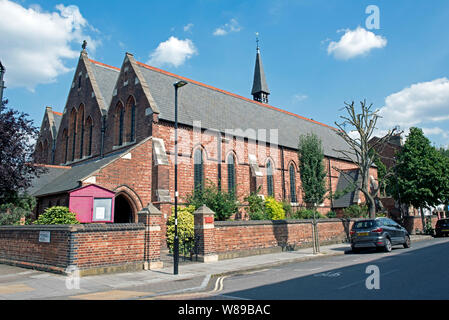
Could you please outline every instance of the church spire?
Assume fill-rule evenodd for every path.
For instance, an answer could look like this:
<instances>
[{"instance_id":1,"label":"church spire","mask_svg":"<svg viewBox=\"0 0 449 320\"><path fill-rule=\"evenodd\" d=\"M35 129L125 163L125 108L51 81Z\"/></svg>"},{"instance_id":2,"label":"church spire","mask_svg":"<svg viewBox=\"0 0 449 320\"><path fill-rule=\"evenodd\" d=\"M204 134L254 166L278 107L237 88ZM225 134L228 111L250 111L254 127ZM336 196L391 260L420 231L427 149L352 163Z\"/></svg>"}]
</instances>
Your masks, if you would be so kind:
<instances>
[{"instance_id":1,"label":"church spire","mask_svg":"<svg viewBox=\"0 0 449 320\"><path fill-rule=\"evenodd\" d=\"M258 33L256 33L256 41L257 45L256 50L256 60L254 76L253 85L251 94L253 95L253 99L260 102L264 103L268 103L268 96L270 93L266 81L265 75L261 58L259 44Z\"/></svg>"}]
</instances>

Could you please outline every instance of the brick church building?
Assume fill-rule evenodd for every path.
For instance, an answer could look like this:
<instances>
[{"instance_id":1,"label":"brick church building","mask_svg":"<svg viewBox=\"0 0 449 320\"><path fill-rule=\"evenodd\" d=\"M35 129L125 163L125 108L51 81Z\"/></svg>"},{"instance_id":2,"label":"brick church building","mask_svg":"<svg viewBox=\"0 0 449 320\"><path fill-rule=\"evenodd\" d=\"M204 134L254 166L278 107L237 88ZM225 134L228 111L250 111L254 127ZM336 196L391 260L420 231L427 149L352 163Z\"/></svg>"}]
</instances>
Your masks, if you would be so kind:
<instances>
[{"instance_id":1,"label":"brick church building","mask_svg":"<svg viewBox=\"0 0 449 320\"><path fill-rule=\"evenodd\" d=\"M126 53L121 67L117 68L89 59L85 46L81 52L65 106L62 114L46 108L35 153L36 162L46 166L49 170L36 181L28 192L38 198L37 213L41 213L48 207L58 205L69 206L80 188L91 185L110 191L114 196L113 222L137 222L137 212L151 203L160 209L167 219L174 201L174 159L175 83L182 80L188 84L178 90L178 162L178 184L180 201L194 190L195 186L201 186L210 181L226 191L235 190L238 199L243 203L244 198L260 187L263 195L271 195L280 200L285 199L298 206L303 205L298 165L297 147L300 134L314 133L322 140L328 184L334 194L348 184L335 168L348 171L350 177L357 181L357 171L352 163L344 159L335 149L348 149L347 145L337 134L337 129L269 105L268 101L269 93L259 49L257 51L253 86L250 99L136 61L132 54ZM319 207L322 214L362 202L364 196L353 191L336 200L328 198ZM371 175L376 179L378 174L373 167Z\"/></svg>"}]
</instances>

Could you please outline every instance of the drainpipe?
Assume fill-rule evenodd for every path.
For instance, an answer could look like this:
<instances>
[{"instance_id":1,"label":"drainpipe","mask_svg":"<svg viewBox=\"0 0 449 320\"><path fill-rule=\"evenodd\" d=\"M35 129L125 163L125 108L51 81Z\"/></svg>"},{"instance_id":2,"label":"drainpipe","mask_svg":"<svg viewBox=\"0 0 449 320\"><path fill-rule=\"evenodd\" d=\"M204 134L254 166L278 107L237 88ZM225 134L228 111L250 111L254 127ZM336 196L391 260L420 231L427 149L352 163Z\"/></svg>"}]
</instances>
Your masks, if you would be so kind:
<instances>
[{"instance_id":1,"label":"drainpipe","mask_svg":"<svg viewBox=\"0 0 449 320\"><path fill-rule=\"evenodd\" d=\"M51 163L54 164L55 160L55 153L56 143L56 139L53 139L52 146L52 158Z\"/></svg>"},{"instance_id":2,"label":"drainpipe","mask_svg":"<svg viewBox=\"0 0 449 320\"><path fill-rule=\"evenodd\" d=\"M333 210L333 199L332 184L332 180L331 165L330 158L328 158L328 165L329 181L329 188L331 204L331 210Z\"/></svg>"},{"instance_id":3,"label":"drainpipe","mask_svg":"<svg viewBox=\"0 0 449 320\"><path fill-rule=\"evenodd\" d=\"M102 117L101 138L101 145L100 154L100 158L103 158L104 156L104 140L105 136L106 122L106 117L104 114Z\"/></svg>"},{"instance_id":4,"label":"drainpipe","mask_svg":"<svg viewBox=\"0 0 449 320\"><path fill-rule=\"evenodd\" d=\"M281 154L281 161L282 179L282 192L283 200L287 199L286 198L285 178L285 174L284 159L284 150L282 146L280 146Z\"/></svg>"}]
</instances>

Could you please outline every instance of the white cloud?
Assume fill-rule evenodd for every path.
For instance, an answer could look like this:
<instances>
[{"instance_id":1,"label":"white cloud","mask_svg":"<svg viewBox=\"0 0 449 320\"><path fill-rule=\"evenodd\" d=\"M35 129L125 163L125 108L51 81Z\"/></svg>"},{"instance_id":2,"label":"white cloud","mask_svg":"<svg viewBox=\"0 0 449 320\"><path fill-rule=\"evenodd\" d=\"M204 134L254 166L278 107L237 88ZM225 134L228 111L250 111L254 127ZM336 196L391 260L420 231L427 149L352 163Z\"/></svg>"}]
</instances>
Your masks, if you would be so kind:
<instances>
[{"instance_id":1,"label":"white cloud","mask_svg":"<svg viewBox=\"0 0 449 320\"><path fill-rule=\"evenodd\" d=\"M379 120L379 125L381 129L391 128L397 125L403 130L407 132L410 127L416 126L421 127L426 135L433 135L448 138L449 130L440 128L441 125L446 125L449 118L449 80L444 77L432 81L417 83L410 86L385 98L385 105L380 109L379 115L383 117Z\"/></svg>"},{"instance_id":2,"label":"white cloud","mask_svg":"<svg viewBox=\"0 0 449 320\"><path fill-rule=\"evenodd\" d=\"M214 31L213 35L218 36L223 36L231 32L238 32L242 29L241 28L237 20L233 18L229 22L222 26L218 28Z\"/></svg>"},{"instance_id":3,"label":"white cloud","mask_svg":"<svg viewBox=\"0 0 449 320\"><path fill-rule=\"evenodd\" d=\"M305 100L309 97L305 94L299 93L298 94L294 94L293 97L293 101L296 102L300 102Z\"/></svg>"},{"instance_id":4,"label":"white cloud","mask_svg":"<svg viewBox=\"0 0 449 320\"><path fill-rule=\"evenodd\" d=\"M347 60L359 56L368 54L372 49L378 48L382 48L386 46L387 42L386 38L376 35L372 32L365 29L359 26L354 30L339 30L338 32L344 31L345 32L338 42L331 41L328 46L327 51L329 55L333 54L336 59Z\"/></svg>"},{"instance_id":5,"label":"white cloud","mask_svg":"<svg viewBox=\"0 0 449 320\"><path fill-rule=\"evenodd\" d=\"M0 10L1 14L0 25L1 34L0 39L0 57L7 70L5 77L8 87L25 87L33 91L36 85L54 82L58 76L71 70L63 64L65 59L73 59L78 57L82 41L87 39L90 51L94 51L98 43L85 34L86 29L97 31L89 25L87 21L81 14L78 7L73 5L65 6L60 4L55 7L57 11L51 12L43 12L39 6L33 5L27 9L16 3L6 0L0 0ZM79 49L72 51L71 44L77 43Z\"/></svg>"},{"instance_id":6,"label":"white cloud","mask_svg":"<svg viewBox=\"0 0 449 320\"><path fill-rule=\"evenodd\" d=\"M192 23L188 23L187 25L183 27L183 30L186 32L192 31L190 30L193 28L194 24Z\"/></svg>"},{"instance_id":7,"label":"white cloud","mask_svg":"<svg viewBox=\"0 0 449 320\"><path fill-rule=\"evenodd\" d=\"M194 55L198 54L198 52L192 41L190 39L180 40L175 37L171 36L167 41L161 42L155 50L150 54L150 58L147 63L154 66L171 65L177 67L183 64L186 60L191 58Z\"/></svg>"}]
</instances>

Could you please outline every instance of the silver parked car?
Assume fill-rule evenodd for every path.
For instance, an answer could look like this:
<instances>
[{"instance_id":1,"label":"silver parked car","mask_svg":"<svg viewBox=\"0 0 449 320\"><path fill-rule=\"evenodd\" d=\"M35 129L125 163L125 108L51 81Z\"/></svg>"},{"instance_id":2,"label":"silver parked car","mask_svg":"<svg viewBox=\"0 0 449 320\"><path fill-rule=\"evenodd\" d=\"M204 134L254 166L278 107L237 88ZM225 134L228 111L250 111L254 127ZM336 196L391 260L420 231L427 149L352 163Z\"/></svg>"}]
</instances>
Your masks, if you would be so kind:
<instances>
[{"instance_id":1,"label":"silver parked car","mask_svg":"<svg viewBox=\"0 0 449 320\"><path fill-rule=\"evenodd\" d=\"M410 240L410 236L405 228L404 228L389 218L378 218L374 219L361 220L354 222L353 226L350 232L351 246L353 252L358 252L364 248L371 248L382 249L387 252L391 251L393 245L402 245L406 248L409 248L411 244Z\"/></svg>"}]
</instances>

